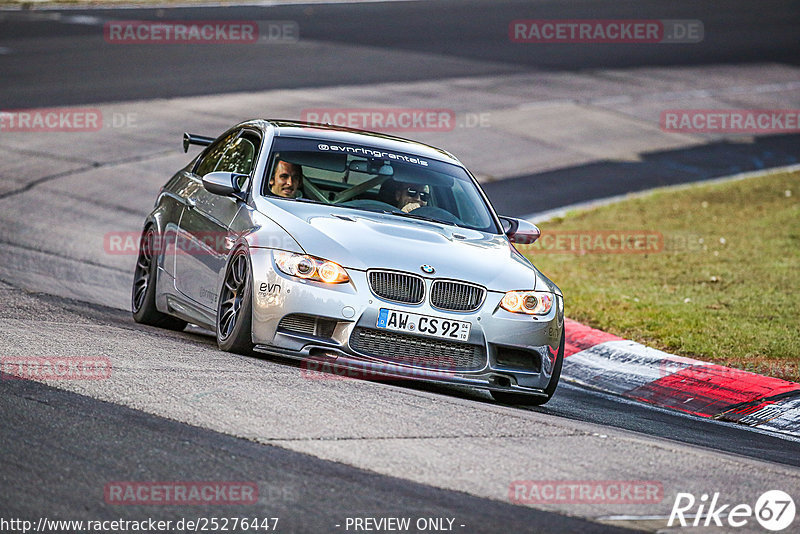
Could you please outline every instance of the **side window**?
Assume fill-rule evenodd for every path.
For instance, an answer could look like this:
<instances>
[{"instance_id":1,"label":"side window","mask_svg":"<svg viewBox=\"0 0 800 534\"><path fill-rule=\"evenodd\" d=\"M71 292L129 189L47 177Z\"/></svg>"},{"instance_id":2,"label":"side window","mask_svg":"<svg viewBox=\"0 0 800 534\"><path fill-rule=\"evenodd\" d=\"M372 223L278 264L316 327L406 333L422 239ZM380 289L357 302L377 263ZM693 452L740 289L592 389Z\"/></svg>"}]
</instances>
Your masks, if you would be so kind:
<instances>
[{"instance_id":1,"label":"side window","mask_svg":"<svg viewBox=\"0 0 800 534\"><path fill-rule=\"evenodd\" d=\"M255 144L245 136L241 136L229 145L217 164L215 170L249 175L252 171L255 157Z\"/></svg>"},{"instance_id":2,"label":"side window","mask_svg":"<svg viewBox=\"0 0 800 534\"><path fill-rule=\"evenodd\" d=\"M211 172L218 171L235 173L249 176L252 173L257 155L257 148L260 144L260 139L255 133L246 131L233 132L212 148L197 166L195 173L201 177ZM239 183L240 189L245 190L248 184L248 177L241 177Z\"/></svg>"},{"instance_id":3,"label":"side window","mask_svg":"<svg viewBox=\"0 0 800 534\"><path fill-rule=\"evenodd\" d=\"M221 140L214 145L212 145L208 152L204 155L195 168L195 174L201 177L215 170L220 160L224 154L229 144L238 134L238 132L233 132Z\"/></svg>"}]
</instances>

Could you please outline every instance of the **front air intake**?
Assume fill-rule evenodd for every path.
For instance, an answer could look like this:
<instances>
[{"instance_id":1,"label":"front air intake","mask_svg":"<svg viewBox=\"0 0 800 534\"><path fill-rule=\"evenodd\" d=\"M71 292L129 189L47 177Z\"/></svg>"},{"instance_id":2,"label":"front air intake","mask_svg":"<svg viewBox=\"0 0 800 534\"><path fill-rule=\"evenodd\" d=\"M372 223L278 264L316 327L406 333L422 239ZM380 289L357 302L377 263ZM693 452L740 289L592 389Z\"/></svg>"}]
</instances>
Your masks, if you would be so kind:
<instances>
[{"instance_id":1,"label":"front air intake","mask_svg":"<svg viewBox=\"0 0 800 534\"><path fill-rule=\"evenodd\" d=\"M425 287L424 280L420 277L413 274L393 271L376 271L368 271L368 278L371 290L379 297L387 300L409 304L420 304L424 301Z\"/></svg>"},{"instance_id":2,"label":"front air intake","mask_svg":"<svg viewBox=\"0 0 800 534\"><path fill-rule=\"evenodd\" d=\"M283 317L278 325L278 329L289 333L300 334L322 338L332 338L337 322L333 320L309 315L299 314L290 314Z\"/></svg>"},{"instance_id":3,"label":"front air intake","mask_svg":"<svg viewBox=\"0 0 800 534\"><path fill-rule=\"evenodd\" d=\"M483 287L463 282L446 280L437 280L432 283L430 299L432 306L444 310L450 311L471 312L479 309L483 302L487 291Z\"/></svg>"}]
</instances>

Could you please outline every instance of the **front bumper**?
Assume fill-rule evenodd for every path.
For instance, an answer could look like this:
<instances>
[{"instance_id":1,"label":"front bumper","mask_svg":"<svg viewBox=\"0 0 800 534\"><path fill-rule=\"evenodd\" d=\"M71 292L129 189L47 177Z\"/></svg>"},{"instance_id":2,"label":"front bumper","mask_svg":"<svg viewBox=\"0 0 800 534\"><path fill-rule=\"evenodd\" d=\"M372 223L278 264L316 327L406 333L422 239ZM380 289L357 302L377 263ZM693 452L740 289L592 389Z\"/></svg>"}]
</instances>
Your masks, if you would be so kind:
<instances>
[{"instance_id":1,"label":"front bumper","mask_svg":"<svg viewBox=\"0 0 800 534\"><path fill-rule=\"evenodd\" d=\"M510 313L498 306L504 293L488 291L481 307L475 312L450 312L431 307L427 298L419 305L409 305L381 299L371 291L365 272L347 269L352 281L344 284L330 285L297 279L276 271L270 249L251 249L253 276L253 341L258 351L306 361L304 371L316 370L345 371L348 376L368 378L377 376L403 379L444 382L494 390L543 395L552 375L563 330L563 299L559 296L554 299L554 306L546 316L531 316ZM469 338L463 343L405 333L389 332L375 327L381 307L471 323ZM434 277L425 278L427 296ZM419 353L417 358L407 358L408 353ZM283 320L289 316L301 321ZM364 338L375 342L365 345Z\"/></svg>"}]
</instances>

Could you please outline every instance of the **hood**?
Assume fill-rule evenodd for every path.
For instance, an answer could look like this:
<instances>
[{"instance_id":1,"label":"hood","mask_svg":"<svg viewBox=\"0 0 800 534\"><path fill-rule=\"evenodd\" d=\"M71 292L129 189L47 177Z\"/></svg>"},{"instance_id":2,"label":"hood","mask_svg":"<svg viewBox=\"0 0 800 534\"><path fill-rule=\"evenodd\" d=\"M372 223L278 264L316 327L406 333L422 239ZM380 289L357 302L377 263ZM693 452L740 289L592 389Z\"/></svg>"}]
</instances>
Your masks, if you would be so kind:
<instances>
[{"instance_id":1,"label":"hood","mask_svg":"<svg viewBox=\"0 0 800 534\"><path fill-rule=\"evenodd\" d=\"M550 284L525 258L514 249L505 236L394 215L316 204L287 201L267 201L260 209L284 228L300 245L307 254L334 261L346 268L364 271L372 268L405 271L432 278L449 278L474 282L495 291L506 291L514 289L547 289ZM436 271L429 275L420 270L422 265L431 265Z\"/></svg>"}]
</instances>

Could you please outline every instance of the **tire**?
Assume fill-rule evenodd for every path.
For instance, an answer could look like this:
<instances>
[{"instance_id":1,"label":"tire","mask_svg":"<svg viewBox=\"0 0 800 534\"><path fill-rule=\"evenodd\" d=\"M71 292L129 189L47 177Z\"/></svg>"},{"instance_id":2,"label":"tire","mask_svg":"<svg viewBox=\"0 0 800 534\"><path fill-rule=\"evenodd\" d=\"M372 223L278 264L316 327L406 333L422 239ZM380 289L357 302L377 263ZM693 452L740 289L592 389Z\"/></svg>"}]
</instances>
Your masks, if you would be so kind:
<instances>
[{"instance_id":1,"label":"tire","mask_svg":"<svg viewBox=\"0 0 800 534\"><path fill-rule=\"evenodd\" d=\"M248 254L245 249L240 248L233 253L227 266L218 302L216 328L216 335L219 348L225 351L243 354L251 354L253 349L252 336L252 276Z\"/></svg>"},{"instance_id":2,"label":"tire","mask_svg":"<svg viewBox=\"0 0 800 534\"><path fill-rule=\"evenodd\" d=\"M150 225L144 230L140 239L138 256L134 274L131 297L131 309L134 320L138 323L179 331L185 328L187 322L158 311L155 304L155 298L157 274L157 264L154 243L156 236L156 230Z\"/></svg>"},{"instance_id":3,"label":"tire","mask_svg":"<svg viewBox=\"0 0 800 534\"><path fill-rule=\"evenodd\" d=\"M563 364L565 340L565 335L562 331L562 335L553 372L550 381L544 391L546 397L535 396L523 393L512 393L501 391L490 391L492 397L499 403L503 404L533 406L538 406L543 405L549 401L555 393L560 377Z\"/></svg>"}]
</instances>

